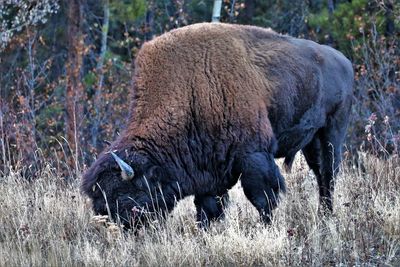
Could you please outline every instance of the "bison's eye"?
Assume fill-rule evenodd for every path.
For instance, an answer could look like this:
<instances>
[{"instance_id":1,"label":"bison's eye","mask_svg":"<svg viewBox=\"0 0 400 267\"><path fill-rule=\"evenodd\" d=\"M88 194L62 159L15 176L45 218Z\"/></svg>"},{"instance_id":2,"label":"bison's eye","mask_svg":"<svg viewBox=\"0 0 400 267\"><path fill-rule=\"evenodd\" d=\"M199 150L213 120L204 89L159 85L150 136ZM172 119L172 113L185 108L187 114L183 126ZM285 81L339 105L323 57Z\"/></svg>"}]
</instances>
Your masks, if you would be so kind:
<instances>
[{"instance_id":1,"label":"bison's eye","mask_svg":"<svg viewBox=\"0 0 400 267\"><path fill-rule=\"evenodd\" d=\"M144 179L143 181L144 178L142 177L138 177L139 178L135 179L134 183L136 187L137 186L140 190L141 189L144 187L145 183Z\"/></svg>"},{"instance_id":2,"label":"bison's eye","mask_svg":"<svg viewBox=\"0 0 400 267\"><path fill-rule=\"evenodd\" d=\"M159 181L161 176L162 171L160 167L156 166L153 166L147 170L145 177L149 180L153 181Z\"/></svg>"}]
</instances>

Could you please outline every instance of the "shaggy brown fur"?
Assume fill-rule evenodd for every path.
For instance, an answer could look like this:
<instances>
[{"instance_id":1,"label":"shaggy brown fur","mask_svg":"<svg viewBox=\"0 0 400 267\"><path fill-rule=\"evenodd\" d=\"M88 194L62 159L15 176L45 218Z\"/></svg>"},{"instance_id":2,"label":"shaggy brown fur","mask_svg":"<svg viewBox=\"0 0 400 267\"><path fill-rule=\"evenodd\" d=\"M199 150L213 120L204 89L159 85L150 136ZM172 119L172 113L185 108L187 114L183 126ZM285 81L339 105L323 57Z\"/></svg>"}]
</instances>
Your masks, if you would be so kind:
<instances>
[{"instance_id":1,"label":"shaggy brown fur","mask_svg":"<svg viewBox=\"0 0 400 267\"><path fill-rule=\"evenodd\" d=\"M353 73L351 63L338 51L311 41L280 35L272 31L256 27L236 25L201 23L174 30L144 44L137 56L131 114L128 127L110 148L135 169L135 176L132 181L122 181L116 164L109 154L103 153L83 177L83 191L93 199L94 210L99 213L110 213L114 217L118 214L128 220L132 216L132 207L140 207L152 211L156 209L171 210L177 199L194 194L199 220L205 221L219 217L229 189L236 183L240 175L245 194L256 207L265 221L270 221L271 209L277 205L277 194L285 188L283 179L274 161L274 157L284 157L289 168L296 153L302 149L308 163L317 176L322 203L332 210L331 196L335 172L340 161L341 149L347 125L352 96Z\"/></svg>"}]
</instances>

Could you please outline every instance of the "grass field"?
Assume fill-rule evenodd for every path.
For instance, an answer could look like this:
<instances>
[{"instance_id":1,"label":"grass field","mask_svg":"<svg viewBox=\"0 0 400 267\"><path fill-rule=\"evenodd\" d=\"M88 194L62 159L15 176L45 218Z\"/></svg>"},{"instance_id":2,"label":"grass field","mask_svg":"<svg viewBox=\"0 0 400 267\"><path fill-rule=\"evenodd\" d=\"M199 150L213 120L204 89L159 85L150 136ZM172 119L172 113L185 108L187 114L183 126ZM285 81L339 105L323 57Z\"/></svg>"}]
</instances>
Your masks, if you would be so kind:
<instances>
[{"instance_id":1,"label":"grass field","mask_svg":"<svg viewBox=\"0 0 400 267\"><path fill-rule=\"evenodd\" d=\"M214 223L208 232L197 229L194 219L195 215L192 197L181 201L166 222L155 221L136 235L122 230L116 225L94 216L86 199L79 193L79 176L75 181L67 183L63 177L57 177L52 166L45 167L40 178L30 183L13 174L0 178L0 266L7 266L83 266L202 266L206 265L221 266L372 266L400 266L400 160L394 159L384 161L367 156L360 159L363 168L345 166L338 177L335 194L333 215L328 217L318 216L318 199L315 179L302 158L298 157L291 174L284 173L289 190L276 211L272 225L266 227L259 223L257 212L246 199L238 185L230 191L231 202L226 211L227 215L225 221Z\"/></svg>"}]
</instances>

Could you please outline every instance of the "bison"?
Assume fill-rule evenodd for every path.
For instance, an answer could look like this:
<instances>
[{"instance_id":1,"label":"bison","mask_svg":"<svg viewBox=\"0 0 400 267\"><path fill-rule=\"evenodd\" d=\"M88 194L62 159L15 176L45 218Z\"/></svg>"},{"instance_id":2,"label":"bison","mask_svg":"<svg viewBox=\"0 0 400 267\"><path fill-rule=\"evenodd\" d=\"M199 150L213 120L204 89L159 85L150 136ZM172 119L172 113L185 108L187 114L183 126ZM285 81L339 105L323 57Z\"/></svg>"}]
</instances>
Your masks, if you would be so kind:
<instances>
[{"instance_id":1,"label":"bison","mask_svg":"<svg viewBox=\"0 0 400 267\"><path fill-rule=\"evenodd\" d=\"M272 210L277 206L280 192L285 192L285 182L273 158L285 158L285 164L289 169L296 153L301 150L317 179L321 204L327 211L332 210L332 197L335 176L341 159L341 148L345 137L352 100L353 71L351 62L341 53L330 47L306 40L278 34L271 30L250 26L215 23L201 23L170 31L144 44L138 53L135 62L134 87L132 95L129 121L124 131L84 174L82 184L83 191L92 201L94 211L99 214L107 214L129 226L147 213L160 212L164 214L172 210L178 200L193 194L198 219L203 225L223 215L223 208L228 199L228 190L240 180L246 196L259 212L264 223L270 222Z\"/></svg>"}]
</instances>

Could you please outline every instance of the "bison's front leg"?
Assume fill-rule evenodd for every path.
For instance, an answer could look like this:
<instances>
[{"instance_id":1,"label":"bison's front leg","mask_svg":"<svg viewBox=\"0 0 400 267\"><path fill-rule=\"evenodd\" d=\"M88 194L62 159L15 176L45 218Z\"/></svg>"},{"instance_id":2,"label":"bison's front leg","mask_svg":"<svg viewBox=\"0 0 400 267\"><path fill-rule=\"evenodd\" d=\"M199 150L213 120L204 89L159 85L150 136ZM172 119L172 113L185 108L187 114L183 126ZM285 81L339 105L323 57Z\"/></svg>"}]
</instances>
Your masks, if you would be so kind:
<instances>
[{"instance_id":1,"label":"bison's front leg","mask_svg":"<svg viewBox=\"0 0 400 267\"><path fill-rule=\"evenodd\" d=\"M275 162L272 154L258 152L249 155L245 158L240 159L238 164L241 175L241 181L245 195L256 208L259 212L262 220L266 223L270 223L272 216L272 211L277 205L279 197L279 192L285 192L285 182Z\"/></svg>"},{"instance_id":2,"label":"bison's front leg","mask_svg":"<svg viewBox=\"0 0 400 267\"><path fill-rule=\"evenodd\" d=\"M222 219L224 215L224 210L229 200L229 196L227 192L219 195L196 195L194 201L196 207L197 215L197 221L201 228L208 228L210 222L215 220Z\"/></svg>"}]
</instances>

